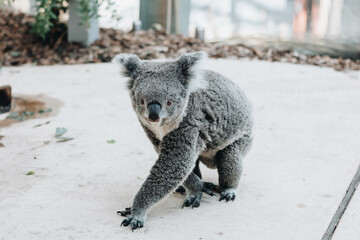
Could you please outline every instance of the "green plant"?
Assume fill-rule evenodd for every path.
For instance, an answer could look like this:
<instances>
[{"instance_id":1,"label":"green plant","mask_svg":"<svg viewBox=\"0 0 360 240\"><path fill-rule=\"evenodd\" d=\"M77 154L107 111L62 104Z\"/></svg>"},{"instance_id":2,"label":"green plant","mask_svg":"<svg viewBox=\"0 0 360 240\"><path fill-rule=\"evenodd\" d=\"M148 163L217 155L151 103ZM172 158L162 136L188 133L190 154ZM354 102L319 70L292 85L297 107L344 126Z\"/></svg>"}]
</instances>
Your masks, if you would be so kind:
<instances>
[{"instance_id":1,"label":"green plant","mask_svg":"<svg viewBox=\"0 0 360 240\"><path fill-rule=\"evenodd\" d=\"M59 16L60 12L66 12L68 8L69 4L69 0L36 0L36 12L35 21L32 25L31 32L36 35L42 37L40 38L46 39L48 34L59 22ZM93 0L73 0L78 2L78 6L77 11L81 18L80 25L90 24L90 19L94 17L99 17L98 12L99 7L106 2L107 4L106 10L112 10L112 17L119 21L120 19L115 9L113 9L114 4L114 0L103 0L99 1Z\"/></svg>"},{"instance_id":2,"label":"green plant","mask_svg":"<svg viewBox=\"0 0 360 240\"><path fill-rule=\"evenodd\" d=\"M66 12L68 4L68 0L37 0L36 3L36 11L37 13L35 17L35 21L32 25L31 33L41 37L41 38L45 39L47 34L51 29L58 21L58 16L59 18L60 11L62 11Z\"/></svg>"}]
</instances>

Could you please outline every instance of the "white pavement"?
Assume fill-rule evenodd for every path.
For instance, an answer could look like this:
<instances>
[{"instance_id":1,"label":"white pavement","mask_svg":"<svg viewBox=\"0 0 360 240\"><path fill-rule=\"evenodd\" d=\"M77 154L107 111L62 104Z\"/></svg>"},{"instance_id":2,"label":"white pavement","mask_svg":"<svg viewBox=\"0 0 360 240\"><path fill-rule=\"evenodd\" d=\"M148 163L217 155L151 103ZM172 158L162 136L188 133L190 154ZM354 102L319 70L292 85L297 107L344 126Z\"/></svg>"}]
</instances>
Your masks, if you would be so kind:
<instances>
[{"instance_id":1,"label":"white pavement","mask_svg":"<svg viewBox=\"0 0 360 240\"><path fill-rule=\"evenodd\" d=\"M11 84L15 96L44 94L63 103L57 112L46 118L28 120L11 125L0 130L5 148L0 148L0 239L171 239L300 239L321 239L360 163L360 72L344 73L325 68L311 66L244 60L208 60L207 68L223 73L244 89L254 105L256 121L256 139L253 147L244 162L244 170L236 201L230 203L218 202L218 197L204 196L199 209L181 209L184 196L173 194L150 210L144 228L133 232L129 228L119 227L123 218L116 215L116 211L131 206L133 198L149 171L156 158L156 154L141 128L131 107L124 81L119 75L117 66L110 64L97 64L66 66L3 68L0 77L0 85ZM359 211L359 205L352 202L344 217L350 220L340 224L338 239L345 239L340 236L341 227L345 233L359 227L359 216L351 218L351 211ZM65 136L76 138L68 142L43 145L43 141L52 140L57 126L69 129ZM204 180L217 182L217 172L202 167ZM33 129L33 126L47 121L51 123ZM26 176L25 172L35 171L34 175ZM117 140L114 144L106 143L111 139ZM359 191L354 198L359 202ZM5 118L6 114L1 114L0 120ZM55 108L50 101L47 106Z\"/></svg>"}]
</instances>

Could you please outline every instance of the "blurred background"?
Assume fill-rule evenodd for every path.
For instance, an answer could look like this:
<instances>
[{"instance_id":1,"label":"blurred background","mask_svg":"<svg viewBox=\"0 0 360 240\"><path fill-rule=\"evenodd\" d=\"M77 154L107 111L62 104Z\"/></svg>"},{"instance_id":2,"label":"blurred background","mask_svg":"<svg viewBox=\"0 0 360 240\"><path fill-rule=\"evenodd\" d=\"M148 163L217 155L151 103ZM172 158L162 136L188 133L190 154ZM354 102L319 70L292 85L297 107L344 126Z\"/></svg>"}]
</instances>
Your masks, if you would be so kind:
<instances>
[{"instance_id":1,"label":"blurred background","mask_svg":"<svg viewBox=\"0 0 360 240\"><path fill-rule=\"evenodd\" d=\"M67 39L71 42L81 42L89 47L95 40L104 38L97 33L98 28L119 30L123 32L152 29L163 30L165 34L174 33L180 34L185 37L195 37L208 43L215 43L248 48L237 53L235 57L242 57L246 56L275 61L308 62L307 56L328 56L332 58L350 59L345 68L358 69L351 61L355 61L360 58L360 0L354 0L224 0L220 1L212 0L126 0L98 0L65 0L2 0L1 8L9 11L18 11L35 16L36 23L44 20L38 17L52 8L59 8L55 12L57 19L51 22L61 22L70 27ZM80 24L86 22L90 24L90 31L86 30L83 34L89 36L71 36L71 25L78 25L77 21L71 21L71 7L72 3L79 5L74 7L80 16ZM44 28L41 24L35 24L42 39L49 38L58 38L60 34L45 37ZM145 58L160 58L173 56L166 54L167 50L162 48L164 54L144 55ZM276 56L275 51L281 55L295 51L295 60ZM210 57L226 57L234 55L226 53L210 54ZM183 49L180 53L205 48L203 47ZM83 32L79 28L73 27L73 32L78 33ZM319 64L330 59L320 60ZM65 27L58 31L67 31ZM59 44L54 46L59 47L62 42L62 38ZM53 6L48 2L56 2ZM105 61L109 61L108 57L104 57ZM338 66L338 70L343 68Z\"/></svg>"}]
</instances>

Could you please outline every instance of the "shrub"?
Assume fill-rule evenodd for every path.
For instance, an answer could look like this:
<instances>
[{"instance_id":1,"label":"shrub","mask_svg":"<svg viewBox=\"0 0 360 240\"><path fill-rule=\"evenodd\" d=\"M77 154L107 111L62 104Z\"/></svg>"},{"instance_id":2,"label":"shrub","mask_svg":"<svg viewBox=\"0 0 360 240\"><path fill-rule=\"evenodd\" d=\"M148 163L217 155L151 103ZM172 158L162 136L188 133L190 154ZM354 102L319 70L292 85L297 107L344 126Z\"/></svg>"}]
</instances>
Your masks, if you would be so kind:
<instances>
[{"instance_id":1,"label":"shrub","mask_svg":"<svg viewBox=\"0 0 360 240\"><path fill-rule=\"evenodd\" d=\"M68 9L69 3L70 0L36 0L36 11L35 20L32 24L31 33L35 35L40 37L45 40L49 37L51 30L59 26L60 25L59 18L60 13L63 12L65 13ZM98 10L101 5L105 3L107 4L106 10L110 10L112 14L112 18L114 18L118 21L121 19L114 7L114 0L73 0L78 2L78 7L77 11L81 18L79 25L90 24L90 19L95 16L99 18ZM65 26L61 26L60 29L62 30ZM0 0L0 3L6 1L4 0ZM11 0L7 0L9 3L9 5ZM93 1L96 1L94 5Z\"/></svg>"}]
</instances>

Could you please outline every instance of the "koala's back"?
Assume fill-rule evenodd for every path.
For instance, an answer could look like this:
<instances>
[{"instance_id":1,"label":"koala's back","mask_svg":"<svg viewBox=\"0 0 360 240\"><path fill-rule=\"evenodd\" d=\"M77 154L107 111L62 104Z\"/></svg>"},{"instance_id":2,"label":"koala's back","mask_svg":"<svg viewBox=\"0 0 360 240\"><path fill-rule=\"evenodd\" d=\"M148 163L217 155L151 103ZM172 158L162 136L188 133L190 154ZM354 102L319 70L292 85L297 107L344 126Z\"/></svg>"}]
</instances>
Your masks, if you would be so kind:
<instances>
[{"instance_id":1,"label":"koala's back","mask_svg":"<svg viewBox=\"0 0 360 240\"><path fill-rule=\"evenodd\" d=\"M215 153L219 150L223 148L237 140L242 139L251 142L252 138L253 117L251 105L243 91L235 84L227 78L220 74L209 70L203 70L203 76L208 83L207 89L199 90L191 94L190 97L185 120L192 124L197 125L200 129L200 134L206 145L206 149L203 155Z\"/></svg>"}]
</instances>

